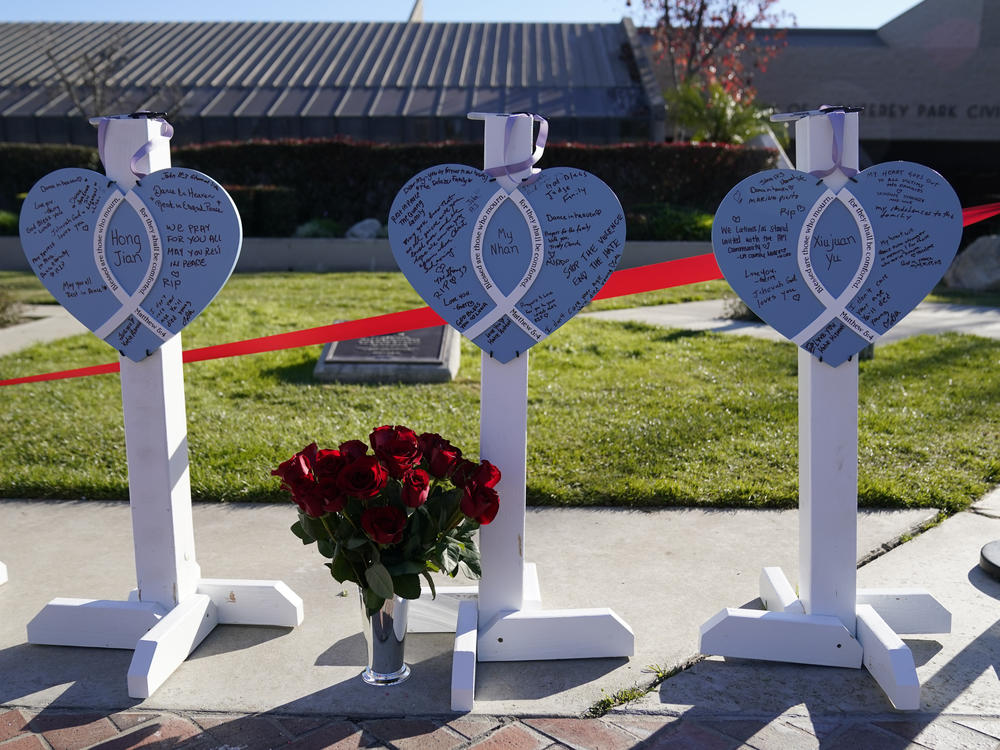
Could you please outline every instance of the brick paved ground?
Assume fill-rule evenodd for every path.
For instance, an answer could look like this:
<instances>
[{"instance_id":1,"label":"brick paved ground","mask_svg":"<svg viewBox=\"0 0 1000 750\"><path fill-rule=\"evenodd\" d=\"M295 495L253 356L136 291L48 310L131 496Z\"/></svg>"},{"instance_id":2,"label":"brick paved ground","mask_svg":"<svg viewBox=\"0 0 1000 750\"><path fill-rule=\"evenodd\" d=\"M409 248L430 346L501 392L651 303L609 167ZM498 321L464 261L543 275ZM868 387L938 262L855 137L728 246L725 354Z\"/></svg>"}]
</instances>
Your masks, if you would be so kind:
<instances>
[{"instance_id":1,"label":"brick paved ground","mask_svg":"<svg viewBox=\"0 0 1000 750\"><path fill-rule=\"evenodd\" d=\"M269 715L181 714L131 711L110 714L46 711L38 713L22 709L0 709L0 750L126 750L130 748L213 750L266 750L274 747L301 750L353 750L357 748L389 748L395 750L546 750L623 750L640 747L652 750L728 750L745 747L760 750L802 750L821 747L825 750L966 749L997 750L1000 746L1000 717L975 717L904 714L869 718L845 717L823 723L818 731L807 716L770 717L761 719L700 717L696 719L647 716L619 713L599 719L490 717L474 715L453 719L383 718L366 720L324 719Z\"/></svg>"}]
</instances>

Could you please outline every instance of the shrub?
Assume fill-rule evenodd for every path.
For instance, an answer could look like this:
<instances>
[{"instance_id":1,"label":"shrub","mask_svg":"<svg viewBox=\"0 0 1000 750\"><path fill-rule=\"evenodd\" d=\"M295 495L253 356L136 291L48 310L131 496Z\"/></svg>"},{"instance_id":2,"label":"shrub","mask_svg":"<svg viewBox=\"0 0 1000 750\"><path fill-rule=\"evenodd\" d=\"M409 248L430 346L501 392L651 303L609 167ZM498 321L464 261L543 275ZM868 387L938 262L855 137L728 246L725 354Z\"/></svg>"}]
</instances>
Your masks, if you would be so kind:
<instances>
[{"instance_id":1,"label":"shrub","mask_svg":"<svg viewBox=\"0 0 1000 750\"><path fill-rule=\"evenodd\" d=\"M12 211L0 210L0 235L7 236L16 236L19 232L19 222L18 215Z\"/></svg>"},{"instance_id":2,"label":"shrub","mask_svg":"<svg viewBox=\"0 0 1000 750\"><path fill-rule=\"evenodd\" d=\"M723 316L726 319L747 322L760 323L764 322L742 299L733 293L729 293L724 297Z\"/></svg>"},{"instance_id":3,"label":"shrub","mask_svg":"<svg viewBox=\"0 0 1000 750\"><path fill-rule=\"evenodd\" d=\"M440 163L482 164L482 143L378 144L338 139L234 142L173 147L173 164L203 171L228 187L242 215L245 235L290 236L297 226L321 215L347 227L365 217L376 217L384 224L397 191L417 172ZM654 202L713 212L732 185L749 175L772 166L775 153L766 149L710 144L631 143L604 145L548 144L541 166L569 166L592 172L613 188L627 213ZM76 166L102 171L96 149L90 147L0 143L0 209L17 210L16 195L25 193L40 177L58 168Z\"/></svg>"},{"instance_id":4,"label":"shrub","mask_svg":"<svg viewBox=\"0 0 1000 750\"><path fill-rule=\"evenodd\" d=\"M21 305L7 289L0 287L0 328L15 324L20 320L21 314Z\"/></svg>"},{"instance_id":5,"label":"shrub","mask_svg":"<svg viewBox=\"0 0 1000 750\"><path fill-rule=\"evenodd\" d=\"M376 144L337 139L223 143L178 147L173 150L175 164L202 170L227 185L276 185L293 189L298 200L298 224L318 216L327 216L348 226L364 217L376 217L385 224L392 201L400 188L417 172L441 163L482 164L482 145L477 143L399 144ZM613 187L627 213L644 204L667 203L712 212L734 183L758 171L772 167L775 154L771 150L715 144L634 143L597 146L565 143L548 145L541 165L574 167L591 172Z\"/></svg>"},{"instance_id":6,"label":"shrub","mask_svg":"<svg viewBox=\"0 0 1000 750\"><path fill-rule=\"evenodd\" d=\"M646 204L638 206L627 214L627 235L629 240L705 241L710 241L713 215L705 212L664 204Z\"/></svg>"},{"instance_id":7,"label":"shrub","mask_svg":"<svg viewBox=\"0 0 1000 750\"><path fill-rule=\"evenodd\" d=\"M334 220L327 218L311 219L295 229L294 236L301 238L328 238L343 237L345 232L344 226L340 223Z\"/></svg>"},{"instance_id":8,"label":"shrub","mask_svg":"<svg viewBox=\"0 0 1000 750\"><path fill-rule=\"evenodd\" d=\"M68 167L78 167L98 171L102 171L96 148L76 145L0 143L0 164L4 165L0 173L0 209L19 210L18 194L24 194L43 176L57 169Z\"/></svg>"},{"instance_id":9,"label":"shrub","mask_svg":"<svg viewBox=\"0 0 1000 750\"><path fill-rule=\"evenodd\" d=\"M240 213L244 236L276 237L288 237L293 233L298 223L297 209L298 201L294 190L288 187L269 185L227 185L226 189Z\"/></svg>"},{"instance_id":10,"label":"shrub","mask_svg":"<svg viewBox=\"0 0 1000 750\"><path fill-rule=\"evenodd\" d=\"M736 100L719 82L711 82L706 87L693 79L664 94L673 122L683 130L692 141L704 141L743 144L758 135L772 133L784 147L788 145L787 130L783 127L771 128L769 119L774 110L761 107L746 99Z\"/></svg>"}]
</instances>

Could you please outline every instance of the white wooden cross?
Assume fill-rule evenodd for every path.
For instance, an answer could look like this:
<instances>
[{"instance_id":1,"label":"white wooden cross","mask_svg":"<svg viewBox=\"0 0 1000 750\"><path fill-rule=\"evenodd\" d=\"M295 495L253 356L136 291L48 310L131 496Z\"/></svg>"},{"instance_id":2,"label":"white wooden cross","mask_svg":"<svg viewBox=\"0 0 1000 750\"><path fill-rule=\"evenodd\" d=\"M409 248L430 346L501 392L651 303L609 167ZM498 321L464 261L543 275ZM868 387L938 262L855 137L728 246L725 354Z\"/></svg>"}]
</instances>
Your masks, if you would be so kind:
<instances>
[{"instance_id":1,"label":"white wooden cross","mask_svg":"<svg viewBox=\"0 0 1000 750\"><path fill-rule=\"evenodd\" d=\"M281 581L204 579L195 558L189 474L181 337L178 333L150 356L138 363L121 356L120 369L134 549L138 588L125 601L55 598L27 626L28 642L38 644L134 649L127 677L128 696L146 699L163 683L217 624L242 624L296 626L303 620L302 600ZM130 165L133 155L149 143L147 173L170 167L169 139L160 133L161 121L142 117L121 117L108 120L104 154L106 173L126 192L137 183Z\"/></svg>"},{"instance_id":2,"label":"white wooden cross","mask_svg":"<svg viewBox=\"0 0 1000 750\"><path fill-rule=\"evenodd\" d=\"M435 629L425 602L410 612L418 621L410 630L456 630L452 680L452 711L468 711L473 708L476 662L564 659L631 656L634 652L634 633L610 608L542 610L536 565L524 561L527 418L528 351L505 364L482 353L481 378L480 456L499 467L503 476L497 487L501 507L495 521L479 530L483 573L476 599L469 588L438 589L441 610L453 613ZM517 115L507 138L508 114L470 113L469 118L485 120L484 169L529 162L533 151L532 116ZM510 192L531 172L530 166L497 178L498 183Z\"/></svg>"},{"instance_id":3,"label":"white wooden cross","mask_svg":"<svg viewBox=\"0 0 1000 750\"><path fill-rule=\"evenodd\" d=\"M858 357L833 368L799 348L799 595L778 567L764 568L760 578L760 597L767 611L726 608L701 626L701 652L706 654L842 667L867 668L897 709L919 709L919 684L911 652L897 634L950 632L951 614L923 589L856 589L857 524ZM796 163L799 171L824 170L832 165L833 128L827 115L814 115L796 121ZM858 113L845 114L843 165L858 168ZM832 190L839 190L849 179L838 169L823 179Z\"/></svg>"}]
</instances>

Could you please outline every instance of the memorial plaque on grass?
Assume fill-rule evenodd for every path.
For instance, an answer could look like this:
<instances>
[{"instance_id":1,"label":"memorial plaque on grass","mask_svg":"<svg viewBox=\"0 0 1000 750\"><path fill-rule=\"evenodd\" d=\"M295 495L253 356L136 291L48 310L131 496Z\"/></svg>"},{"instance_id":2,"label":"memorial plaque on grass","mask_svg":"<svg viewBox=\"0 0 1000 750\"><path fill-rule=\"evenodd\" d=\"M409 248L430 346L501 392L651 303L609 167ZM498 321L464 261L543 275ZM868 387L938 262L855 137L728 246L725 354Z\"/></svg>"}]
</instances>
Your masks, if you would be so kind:
<instances>
[{"instance_id":1,"label":"memorial plaque on grass","mask_svg":"<svg viewBox=\"0 0 1000 750\"><path fill-rule=\"evenodd\" d=\"M327 343L314 370L314 377L321 380L356 383L378 383L399 382L403 383L446 382L454 378L458 371L460 356L460 339L454 328L442 325L415 330Z\"/></svg>"}]
</instances>

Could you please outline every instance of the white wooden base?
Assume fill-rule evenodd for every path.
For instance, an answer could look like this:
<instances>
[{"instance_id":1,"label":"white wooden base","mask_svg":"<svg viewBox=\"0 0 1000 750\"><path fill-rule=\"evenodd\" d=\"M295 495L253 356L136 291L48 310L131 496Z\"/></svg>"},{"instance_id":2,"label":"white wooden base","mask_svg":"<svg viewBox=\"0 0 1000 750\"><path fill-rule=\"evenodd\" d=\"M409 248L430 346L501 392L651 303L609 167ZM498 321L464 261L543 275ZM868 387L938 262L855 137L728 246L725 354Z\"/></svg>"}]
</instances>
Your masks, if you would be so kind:
<instances>
[{"instance_id":1,"label":"white wooden base","mask_svg":"<svg viewBox=\"0 0 1000 750\"><path fill-rule=\"evenodd\" d=\"M828 666L865 667L884 691L894 707L901 710L918 710L920 689L912 654L898 634L951 632L951 614L926 591L916 588L858 590L856 601L856 636L852 636L838 617L804 614L804 607L780 568L771 567L763 569L760 580L761 598L767 610L724 609L701 627L701 652L707 654Z\"/></svg>"},{"instance_id":2,"label":"white wooden base","mask_svg":"<svg viewBox=\"0 0 1000 750\"><path fill-rule=\"evenodd\" d=\"M949 633L951 629L951 614L927 591L917 588L901 588L897 589L858 589L857 594L857 605L871 605L895 634Z\"/></svg>"},{"instance_id":3,"label":"white wooden base","mask_svg":"<svg viewBox=\"0 0 1000 750\"><path fill-rule=\"evenodd\" d=\"M128 601L91 600L67 598L53 599L27 625L28 642L34 644L131 649L135 651L128 673L129 697L147 698L167 679L217 624L239 624L293 627L301 624L303 617L303 601L281 581L209 579L200 579L196 592L170 610L160 603L138 601L135 591Z\"/></svg>"},{"instance_id":4,"label":"white wooden base","mask_svg":"<svg viewBox=\"0 0 1000 750\"><path fill-rule=\"evenodd\" d=\"M478 585L456 586L437 587L436 598L432 598L432 593L429 588L423 586L420 599L410 601L408 619L408 632L424 633L447 632L456 632L458 614L461 603L465 601L476 601L478 597ZM541 608L541 597L536 565L532 563L525 563L523 573L524 609L532 610Z\"/></svg>"},{"instance_id":5,"label":"white wooden base","mask_svg":"<svg viewBox=\"0 0 1000 750\"><path fill-rule=\"evenodd\" d=\"M32 644L108 648L133 649L136 643L166 615L169 610L160 604L153 602L98 600L71 598L56 598L49 602L27 625L27 641Z\"/></svg>"},{"instance_id":6,"label":"white wooden base","mask_svg":"<svg viewBox=\"0 0 1000 750\"><path fill-rule=\"evenodd\" d=\"M435 599L428 588L422 588L420 598L409 602L407 621L407 633L438 633L457 632L457 625L461 605L466 602L471 602L474 606L478 598L478 585L437 587Z\"/></svg>"},{"instance_id":7,"label":"white wooden base","mask_svg":"<svg viewBox=\"0 0 1000 750\"><path fill-rule=\"evenodd\" d=\"M514 661L614 657L630 656L634 655L634 634L629 626L609 608L541 610L523 610L499 615L487 624L480 623L477 649L479 661Z\"/></svg>"},{"instance_id":8,"label":"white wooden base","mask_svg":"<svg viewBox=\"0 0 1000 750\"><path fill-rule=\"evenodd\" d=\"M610 609L542 610L537 568L534 563L525 563L523 575L524 606L521 610L500 615L488 624L479 624L478 586L439 587L436 599L431 599L430 589L424 589L420 599L411 602L408 618L408 632L456 632L452 670L452 711L469 711L473 710L476 666L477 661L511 661L631 656L634 652L634 634L628 625Z\"/></svg>"},{"instance_id":9,"label":"white wooden base","mask_svg":"<svg viewBox=\"0 0 1000 750\"><path fill-rule=\"evenodd\" d=\"M460 603L457 612L456 631L452 671L451 704L452 711L467 712L473 710L476 673L478 610L476 600L465 600Z\"/></svg>"},{"instance_id":10,"label":"white wooden base","mask_svg":"<svg viewBox=\"0 0 1000 750\"><path fill-rule=\"evenodd\" d=\"M862 648L837 617L742 609L726 608L717 614L700 627L700 649L702 653L733 657L829 666L859 668L862 664Z\"/></svg>"},{"instance_id":11,"label":"white wooden base","mask_svg":"<svg viewBox=\"0 0 1000 750\"><path fill-rule=\"evenodd\" d=\"M216 606L210 596L203 594L194 594L175 607L135 644L133 657L127 675L129 697L143 699L150 697L186 659L219 622Z\"/></svg>"},{"instance_id":12,"label":"white wooden base","mask_svg":"<svg viewBox=\"0 0 1000 750\"><path fill-rule=\"evenodd\" d=\"M864 665L886 694L893 706L901 710L917 710L920 706L920 687L911 651L871 605L864 604L857 606L857 637L864 651Z\"/></svg>"},{"instance_id":13,"label":"white wooden base","mask_svg":"<svg viewBox=\"0 0 1000 750\"><path fill-rule=\"evenodd\" d=\"M8 579L7 566L2 562L0 562L0 585L6 583Z\"/></svg>"},{"instance_id":14,"label":"white wooden base","mask_svg":"<svg viewBox=\"0 0 1000 750\"><path fill-rule=\"evenodd\" d=\"M786 612L798 614L805 614L804 608L795 591L779 567L766 567L762 569L759 583L760 587L760 597L767 610L777 612Z\"/></svg>"},{"instance_id":15,"label":"white wooden base","mask_svg":"<svg viewBox=\"0 0 1000 750\"><path fill-rule=\"evenodd\" d=\"M303 600L282 581L264 580L199 579L196 591L211 598L217 609L217 620L219 624L245 624L286 627L296 627L303 622Z\"/></svg>"}]
</instances>

